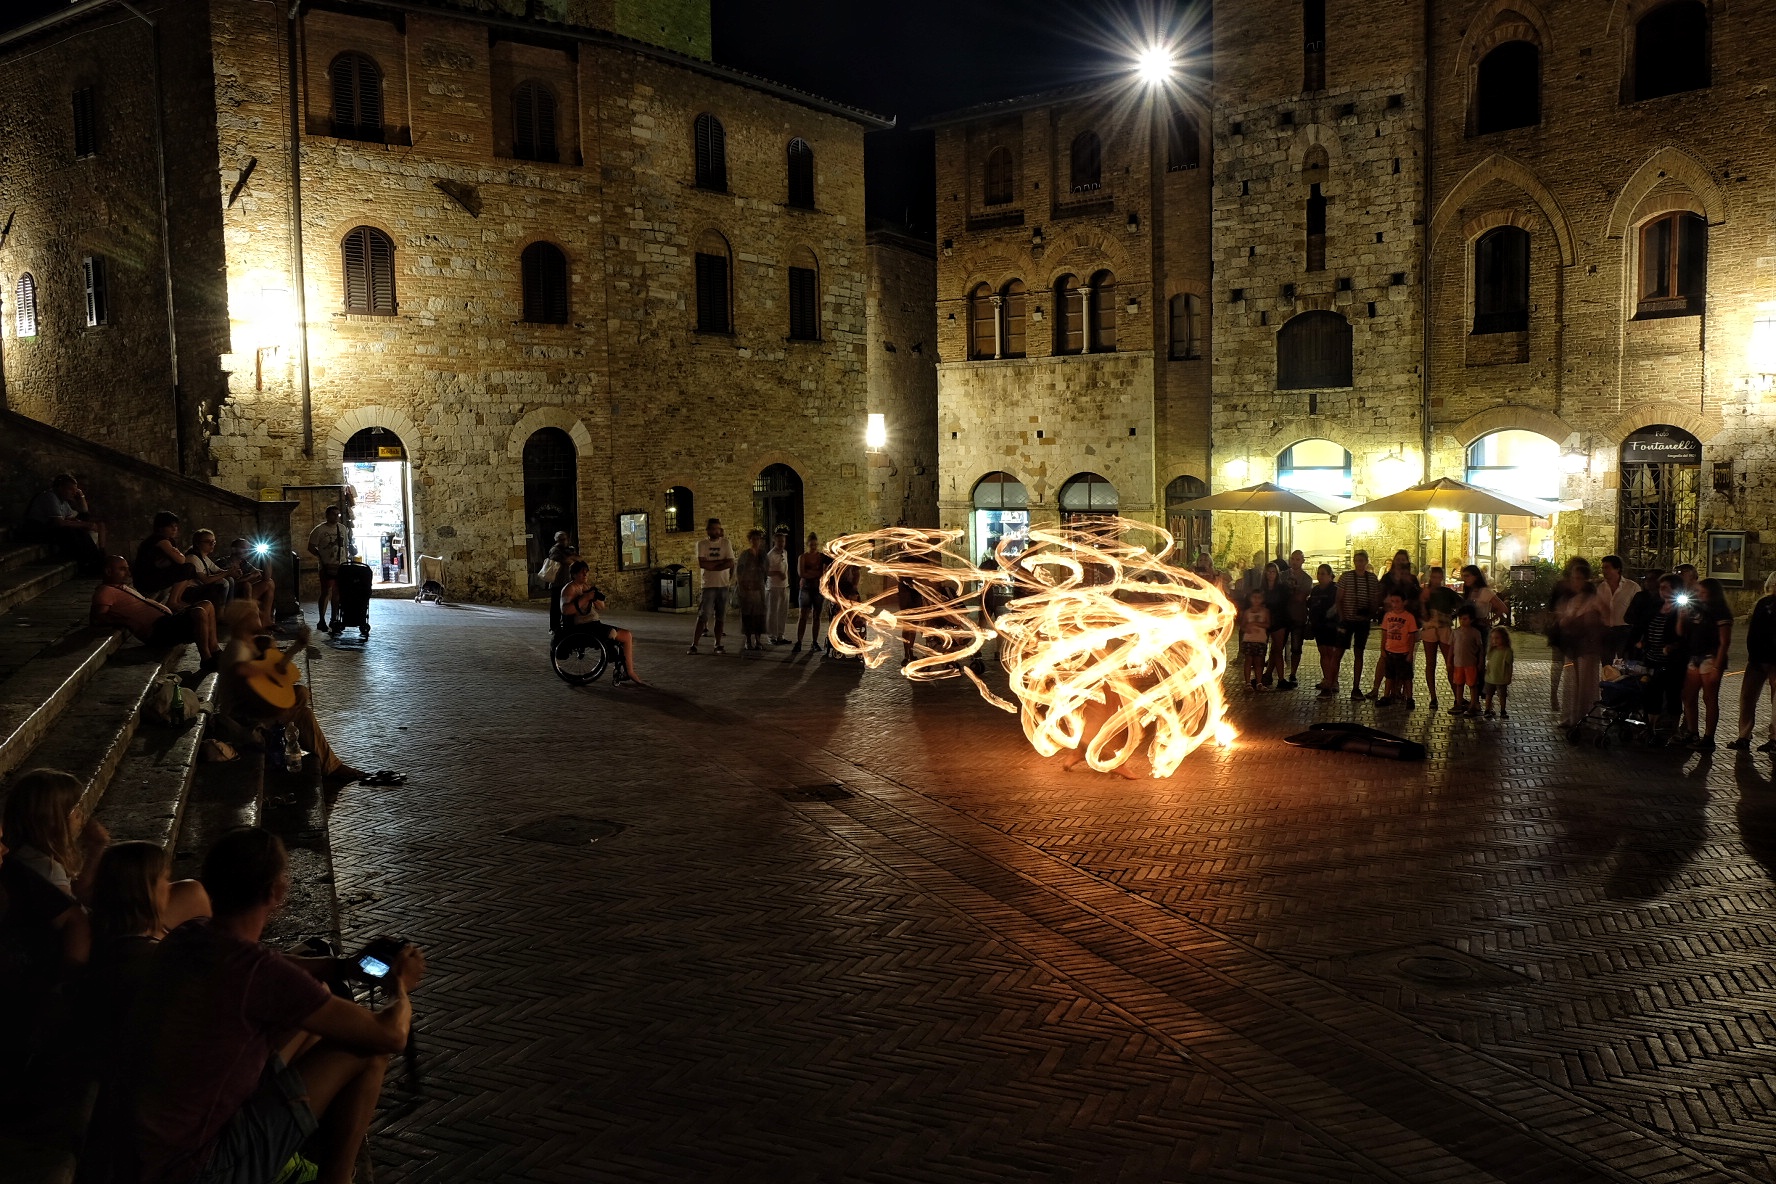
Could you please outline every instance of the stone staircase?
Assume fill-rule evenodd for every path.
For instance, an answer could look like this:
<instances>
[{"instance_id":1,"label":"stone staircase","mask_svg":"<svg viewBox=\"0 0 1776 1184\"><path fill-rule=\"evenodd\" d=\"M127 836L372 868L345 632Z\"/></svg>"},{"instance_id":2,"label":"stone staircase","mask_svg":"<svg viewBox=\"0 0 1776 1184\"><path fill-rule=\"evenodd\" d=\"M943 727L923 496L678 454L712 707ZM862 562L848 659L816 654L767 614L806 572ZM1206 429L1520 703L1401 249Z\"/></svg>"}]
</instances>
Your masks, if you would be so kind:
<instances>
[{"instance_id":1,"label":"stone staircase","mask_svg":"<svg viewBox=\"0 0 1776 1184\"><path fill-rule=\"evenodd\" d=\"M105 825L114 841L146 840L172 852L174 878L196 875L203 853L215 837L238 824L264 824L284 835L292 848L291 880L305 908L280 918L273 940L337 933L319 779L281 773L271 778L269 811L267 775L257 753L224 764L198 761L208 717L205 713L179 728L144 720L143 703L160 675L173 670L207 706L216 676L199 676L196 648L184 645L164 654L153 653L124 632L89 625L89 599L97 581L76 578L74 564L52 560L44 547L19 545L0 527L0 798L19 772L46 766L71 772L84 783L83 808ZM71 1181L85 1107L75 1099L14 1122L0 1115L0 1184Z\"/></svg>"}]
</instances>

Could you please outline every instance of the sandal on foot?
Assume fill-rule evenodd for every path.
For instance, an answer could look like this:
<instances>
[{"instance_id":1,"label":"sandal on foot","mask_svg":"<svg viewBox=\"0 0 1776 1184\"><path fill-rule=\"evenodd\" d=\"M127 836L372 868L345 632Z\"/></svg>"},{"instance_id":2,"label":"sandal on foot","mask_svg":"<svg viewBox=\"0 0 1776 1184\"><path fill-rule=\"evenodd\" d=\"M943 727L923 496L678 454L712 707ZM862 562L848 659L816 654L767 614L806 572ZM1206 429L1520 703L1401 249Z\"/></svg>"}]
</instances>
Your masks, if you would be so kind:
<instances>
[{"instance_id":1,"label":"sandal on foot","mask_svg":"<svg viewBox=\"0 0 1776 1184\"><path fill-rule=\"evenodd\" d=\"M380 770L372 774L358 779L360 784L371 786L398 786L406 783L408 779L406 775L390 770Z\"/></svg>"}]
</instances>

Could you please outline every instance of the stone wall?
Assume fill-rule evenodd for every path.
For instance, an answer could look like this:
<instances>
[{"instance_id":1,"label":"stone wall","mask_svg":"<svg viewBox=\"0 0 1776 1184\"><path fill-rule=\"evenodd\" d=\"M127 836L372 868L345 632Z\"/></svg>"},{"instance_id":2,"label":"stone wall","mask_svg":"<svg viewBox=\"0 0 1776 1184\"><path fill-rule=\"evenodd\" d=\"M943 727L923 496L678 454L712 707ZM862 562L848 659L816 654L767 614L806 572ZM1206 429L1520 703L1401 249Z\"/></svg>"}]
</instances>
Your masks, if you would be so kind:
<instances>
[{"instance_id":1,"label":"stone wall","mask_svg":"<svg viewBox=\"0 0 1776 1184\"><path fill-rule=\"evenodd\" d=\"M884 415L889 439L886 448L869 453L866 526L875 527L890 525L933 526L938 525L937 337L935 252L929 243L885 230L869 234L868 361L868 411Z\"/></svg>"}]
</instances>

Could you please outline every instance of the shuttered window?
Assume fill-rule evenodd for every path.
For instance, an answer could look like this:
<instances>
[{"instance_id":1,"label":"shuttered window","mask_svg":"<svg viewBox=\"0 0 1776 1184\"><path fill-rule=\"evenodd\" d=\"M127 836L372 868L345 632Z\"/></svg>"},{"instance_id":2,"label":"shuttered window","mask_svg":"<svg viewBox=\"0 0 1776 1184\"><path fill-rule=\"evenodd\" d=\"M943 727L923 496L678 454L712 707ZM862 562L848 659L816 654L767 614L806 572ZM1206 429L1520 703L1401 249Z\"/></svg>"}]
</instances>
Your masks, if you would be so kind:
<instances>
[{"instance_id":1,"label":"shuttered window","mask_svg":"<svg viewBox=\"0 0 1776 1184\"><path fill-rule=\"evenodd\" d=\"M1107 352L1116 350L1117 322L1117 312L1115 302L1115 279L1112 273L1103 270L1092 277L1090 288L1091 320L1091 347L1094 352Z\"/></svg>"},{"instance_id":2,"label":"shuttered window","mask_svg":"<svg viewBox=\"0 0 1776 1184\"><path fill-rule=\"evenodd\" d=\"M533 80L522 83L513 93L514 141L513 155L519 159L552 162L559 160L556 136L556 101L551 89Z\"/></svg>"},{"instance_id":3,"label":"shuttered window","mask_svg":"<svg viewBox=\"0 0 1776 1184\"><path fill-rule=\"evenodd\" d=\"M812 149L804 139L796 138L790 141L787 149L788 205L798 208L815 209L814 180L814 157Z\"/></svg>"},{"instance_id":4,"label":"shuttered window","mask_svg":"<svg viewBox=\"0 0 1776 1184\"><path fill-rule=\"evenodd\" d=\"M789 281L790 337L799 340L820 340L819 306L816 273L813 269L793 266L788 269Z\"/></svg>"},{"instance_id":5,"label":"shuttered window","mask_svg":"<svg viewBox=\"0 0 1776 1184\"><path fill-rule=\"evenodd\" d=\"M1065 355L1083 353L1084 339L1085 302L1074 275L1061 276L1056 282L1054 293L1055 353Z\"/></svg>"},{"instance_id":6,"label":"shuttered window","mask_svg":"<svg viewBox=\"0 0 1776 1184\"><path fill-rule=\"evenodd\" d=\"M1009 358L1023 358L1026 353L1027 292L1022 280L1011 280L1002 290L1001 348L999 356Z\"/></svg>"},{"instance_id":7,"label":"shuttered window","mask_svg":"<svg viewBox=\"0 0 1776 1184\"><path fill-rule=\"evenodd\" d=\"M1352 331L1349 323L1342 315L1330 311L1319 310L1301 313L1284 324L1277 336L1277 390L1351 387L1352 383Z\"/></svg>"},{"instance_id":8,"label":"shuttered window","mask_svg":"<svg viewBox=\"0 0 1776 1184\"><path fill-rule=\"evenodd\" d=\"M1179 106L1173 106L1168 124L1167 161L1168 171L1199 169L1201 161L1201 131L1196 119L1187 111Z\"/></svg>"},{"instance_id":9,"label":"shuttered window","mask_svg":"<svg viewBox=\"0 0 1776 1184\"><path fill-rule=\"evenodd\" d=\"M985 164L983 201L988 206L1008 204L1014 200L1014 161L1011 152L1006 147L996 147L988 154Z\"/></svg>"},{"instance_id":10,"label":"shuttered window","mask_svg":"<svg viewBox=\"0 0 1776 1184\"><path fill-rule=\"evenodd\" d=\"M996 310L993 298L987 286L982 284L976 287L969 297L970 357L977 360L994 358L997 354L997 327Z\"/></svg>"},{"instance_id":11,"label":"shuttered window","mask_svg":"<svg viewBox=\"0 0 1776 1184\"><path fill-rule=\"evenodd\" d=\"M37 336L37 309L36 282L33 275L27 272L20 276L16 286L15 329L16 335L21 338Z\"/></svg>"},{"instance_id":12,"label":"shuttered window","mask_svg":"<svg viewBox=\"0 0 1776 1184\"><path fill-rule=\"evenodd\" d=\"M1100 188L1102 171L1102 152L1100 138L1093 132L1087 131L1076 137L1072 143L1070 153L1070 188L1073 193L1093 192Z\"/></svg>"},{"instance_id":13,"label":"shuttered window","mask_svg":"<svg viewBox=\"0 0 1776 1184\"><path fill-rule=\"evenodd\" d=\"M551 243L539 242L526 247L521 256L523 299L523 320L530 323L566 324L569 316L567 261L562 251Z\"/></svg>"},{"instance_id":14,"label":"shuttered window","mask_svg":"<svg viewBox=\"0 0 1776 1184\"><path fill-rule=\"evenodd\" d=\"M97 153L97 125L96 98L94 88L86 87L72 92L72 108L75 158L91 157Z\"/></svg>"},{"instance_id":15,"label":"shuttered window","mask_svg":"<svg viewBox=\"0 0 1776 1184\"><path fill-rule=\"evenodd\" d=\"M83 259L83 271L86 305L86 323L90 328L109 324L107 260L100 256L88 256Z\"/></svg>"},{"instance_id":16,"label":"shuttered window","mask_svg":"<svg viewBox=\"0 0 1776 1184\"><path fill-rule=\"evenodd\" d=\"M371 57L357 52L344 52L334 58L329 69L333 102L333 133L336 137L378 142L383 139L383 100L381 71Z\"/></svg>"},{"instance_id":17,"label":"shuttered window","mask_svg":"<svg viewBox=\"0 0 1776 1184\"><path fill-rule=\"evenodd\" d=\"M342 243L345 284L345 311L376 315L395 315L396 306L392 239L374 227L360 226L349 232Z\"/></svg>"},{"instance_id":18,"label":"shuttered window","mask_svg":"<svg viewBox=\"0 0 1776 1184\"><path fill-rule=\"evenodd\" d=\"M720 121L710 114L704 113L698 116L695 122L695 184L699 188L722 192L727 191L727 178L724 129Z\"/></svg>"},{"instance_id":19,"label":"shuttered window","mask_svg":"<svg viewBox=\"0 0 1776 1184\"><path fill-rule=\"evenodd\" d=\"M697 326L698 331L725 333L731 331L729 273L729 261L726 255L700 252L695 255Z\"/></svg>"}]
</instances>

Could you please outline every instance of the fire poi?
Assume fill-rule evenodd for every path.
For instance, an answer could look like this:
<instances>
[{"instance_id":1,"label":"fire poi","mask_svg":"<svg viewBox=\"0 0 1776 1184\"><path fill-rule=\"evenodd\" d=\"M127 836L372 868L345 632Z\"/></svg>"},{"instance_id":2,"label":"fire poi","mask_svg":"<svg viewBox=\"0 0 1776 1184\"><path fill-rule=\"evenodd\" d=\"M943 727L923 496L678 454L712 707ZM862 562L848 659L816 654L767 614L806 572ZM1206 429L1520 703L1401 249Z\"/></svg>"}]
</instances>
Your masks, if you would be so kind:
<instances>
[{"instance_id":1,"label":"fire poi","mask_svg":"<svg viewBox=\"0 0 1776 1184\"><path fill-rule=\"evenodd\" d=\"M915 682L966 676L989 703L1018 715L1030 744L1044 756L1080 749L1089 767L1108 773L1144 752L1155 777L1167 777L1205 740L1231 741L1222 681L1235 610L1218 589L1172 563L1173 537L1155 526L1113 516L1067 527L1032 529L1023 551L1014 539L1002 541L994 554L1000 571L983 571L956 552L963 531L899 528L843 536L827 545L833 563L823 578L823 593L836 607L829 632L830 645L878 669L890 660L897 639L907 652L901 672ZM996 635L1014 703L992 692L983 679L982 649ZM994 590L1007 586L1010 598L996 614ZM866 577L879 578L881 589L867 595L860 591Z\"/></svg>"}]
</instances>

